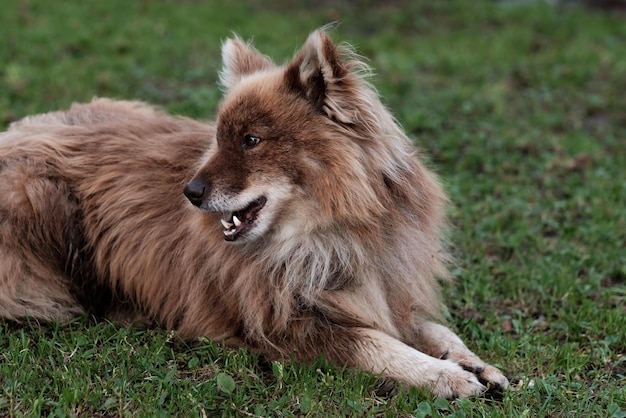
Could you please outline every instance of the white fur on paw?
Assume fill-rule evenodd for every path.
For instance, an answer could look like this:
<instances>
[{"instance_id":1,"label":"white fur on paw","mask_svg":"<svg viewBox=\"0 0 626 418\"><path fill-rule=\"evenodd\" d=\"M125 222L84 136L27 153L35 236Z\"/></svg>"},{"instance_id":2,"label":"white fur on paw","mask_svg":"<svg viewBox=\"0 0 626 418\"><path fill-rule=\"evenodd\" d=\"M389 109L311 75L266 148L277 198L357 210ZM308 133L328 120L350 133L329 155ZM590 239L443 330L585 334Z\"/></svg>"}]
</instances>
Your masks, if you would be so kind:
<instances>
[{"instance_id":1,"label":"white fur on paw","mask_svg":"<svg viewBox=\"0 0 626 418\"><path fill-rule=\"evenodd\" d=\"M446 361L443 368L439 370L437 375L432 383L431 388L434 396L448 399L452 399L460 397L468 397L478 395L482 393L487 389L478 379L476 375L463 369L462 367L455 363Z\"/></svg>"},{"instance_id":2,"label":"white fur on paw","mask_svg":"<svg viewBox=\"0 0 626 418\"><path fill-rule=\"evenodd\" d=\"M503 391L507 389L509 385L508 380L500 370L484 362L474 355L467 355L450 353L446 358L460 365L463 369L476 375L480 381L486 385L488 389L496 391Z\"/></svg>"},{"instance_id":3,"label":"white fur on paw","mask_svg":"<svg viewBox=\"0 0 626 418\"><path fill-rule=\"evenodd\" d=\"M485 383L489 389L493 389L497 391L503 391L507 389L509 385L509 381L508 380L501 371L491 365L485 364L482 372L477 374L478 378Z\"/></svg>"}]
</instances>

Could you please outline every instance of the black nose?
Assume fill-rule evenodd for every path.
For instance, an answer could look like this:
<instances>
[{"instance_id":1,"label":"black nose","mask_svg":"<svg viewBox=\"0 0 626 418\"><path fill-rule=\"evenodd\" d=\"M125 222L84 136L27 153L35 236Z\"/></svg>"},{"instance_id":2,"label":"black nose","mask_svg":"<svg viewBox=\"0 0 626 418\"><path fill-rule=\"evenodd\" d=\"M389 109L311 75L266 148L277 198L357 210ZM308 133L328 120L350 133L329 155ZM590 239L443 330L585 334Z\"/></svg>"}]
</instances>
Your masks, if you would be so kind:
<instances>
[{"instance_id":1,"label":"black nose","mask_svg":"<svg viewBox=\"0 0 626 418\"><path fill-rule=\"evenodd\" d=\"M203 181L197 180L193 180L187 184L184 189L184 193L185 195L193 205L198 206L202 205L205 189L206 191L206 185Z\"/></svg>"}]
</instances>

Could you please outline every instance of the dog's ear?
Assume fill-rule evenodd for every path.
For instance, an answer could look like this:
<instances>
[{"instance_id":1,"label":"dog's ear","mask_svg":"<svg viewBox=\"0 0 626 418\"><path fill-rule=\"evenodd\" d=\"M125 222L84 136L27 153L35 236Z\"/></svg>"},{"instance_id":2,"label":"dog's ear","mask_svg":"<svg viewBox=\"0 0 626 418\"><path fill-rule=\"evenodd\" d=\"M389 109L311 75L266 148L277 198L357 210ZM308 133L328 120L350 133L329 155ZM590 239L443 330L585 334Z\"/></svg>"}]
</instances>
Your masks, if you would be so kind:
<instances>
[{"instance_id":1,"label":"dog's ear","mask_svg":"<svg viewBox=\"0 0 626 418\"><path fill-rule=\"evenodd\" d=\"M335 45L328 35L322 31L316 31L311 34L292 62L287 65L285 76L286 84L293 90L305 96L313 106L330 118L342 123L350 124L355 123L358 112L354 99L358 93L359 85L358 67L367 67L362 63L351 58L353 54L348 48L342 45Z\"/></svg>"},{"instance_id":2,"label":"dog's ear","mask_svg":"<svg viewBox=\"0 0 626 418\"><path fill-rule=\"evenodd\" d=\"M238 37L234 37L226 40L222 46L222 57L223 67L220 73L220 84L227 90L231 88L235 85L245 76L260 71L274 67L274 65L270 59L263 55L254 48L250 44L245 42Z\"/></svg>"}]
</instances>

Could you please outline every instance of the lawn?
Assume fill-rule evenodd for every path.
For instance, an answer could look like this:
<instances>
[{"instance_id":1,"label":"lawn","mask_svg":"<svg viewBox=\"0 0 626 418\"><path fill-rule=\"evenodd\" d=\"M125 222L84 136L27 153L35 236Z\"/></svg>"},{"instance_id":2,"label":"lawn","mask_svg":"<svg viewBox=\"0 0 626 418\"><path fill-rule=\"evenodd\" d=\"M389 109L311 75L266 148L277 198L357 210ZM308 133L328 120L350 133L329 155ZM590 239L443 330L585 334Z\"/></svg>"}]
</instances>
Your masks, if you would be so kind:
<instances>
[{"instance_id":1,"label":"lawn","mask_svg":"<svg viewBox=\"0 0 626 418\"><path fill-rule=\"evenodd\" d=\"M2 127L25 115L64 107L99 96L146 100L179 114L208 119L213 116L221 93L216 85L220 42L234 32L254 40L259 49L281 62L289 58L312 29L332 21L340 21L334 38L351 41L375 69L374 83L405 129L428 154L431 163L444 179L452 201L450 246L457 259L453 269L457 283L445 288L450 323L479 355L521 381L516 391L507 391L501 399L477 398L452 401L436 400L414 389L385 394L374 377L319 362L309 367L289 362L273 364L244 350L233 350L208 341L184 342L163 331L123 328L82 318L69 324L0 324L0 416L285 416L626 417L626 12L590 9L570 3L559 6L521 1L414 1L306 2L298 7L285 0L240 2L194 1L66 1L4 0L0 17L0 123Z\"/></svg>"}]
</instances>

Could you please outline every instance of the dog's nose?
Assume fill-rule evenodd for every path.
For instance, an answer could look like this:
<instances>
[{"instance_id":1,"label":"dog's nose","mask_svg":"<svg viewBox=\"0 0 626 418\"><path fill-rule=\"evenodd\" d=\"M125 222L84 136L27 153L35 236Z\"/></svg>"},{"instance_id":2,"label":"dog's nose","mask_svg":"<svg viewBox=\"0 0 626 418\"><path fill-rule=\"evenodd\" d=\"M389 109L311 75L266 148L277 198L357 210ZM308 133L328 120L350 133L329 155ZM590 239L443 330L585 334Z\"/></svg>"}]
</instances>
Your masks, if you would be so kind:
<instances>
[{"instance_id":1,"label":"dog's nose","mask_svg":"<svg viewBox=\"0 0 626 418\"><path fill-rule=\"evenodd\" d=\"M184 191L185 195L192 204L199 207L202 203L206 187L205 183L199 180L192 180L185 186Z\"/></svg>"}]
</instances>

